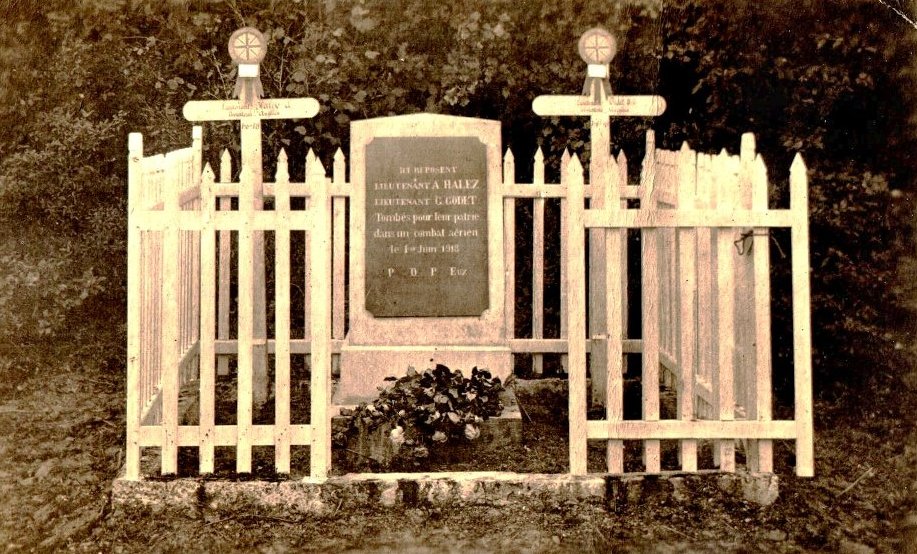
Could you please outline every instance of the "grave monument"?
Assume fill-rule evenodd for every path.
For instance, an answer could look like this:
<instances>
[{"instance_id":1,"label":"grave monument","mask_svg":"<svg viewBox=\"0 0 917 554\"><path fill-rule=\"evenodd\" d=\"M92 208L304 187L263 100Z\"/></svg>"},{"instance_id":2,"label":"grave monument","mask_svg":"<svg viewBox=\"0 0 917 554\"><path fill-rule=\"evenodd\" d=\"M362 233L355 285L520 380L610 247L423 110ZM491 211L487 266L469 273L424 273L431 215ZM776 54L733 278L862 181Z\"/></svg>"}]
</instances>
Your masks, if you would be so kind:
<instances>
[{"instance_id":1,"label":"grave monument","mask_svg":"<svg viewBox=\"0 0 917 554\"><path fill-rule=\"evenodd\" d=\"M410 365L420 369L439 363L468 373L475 365L505 379L512 372L512 360L504 324L504 285L500 125L498 121L429 114L418 114L356 121L351 128L351 173L349 331L341 352L341 377L334 403L349 404L373 398L386 376L402 376Z\"/></svg>"}]
</instances>

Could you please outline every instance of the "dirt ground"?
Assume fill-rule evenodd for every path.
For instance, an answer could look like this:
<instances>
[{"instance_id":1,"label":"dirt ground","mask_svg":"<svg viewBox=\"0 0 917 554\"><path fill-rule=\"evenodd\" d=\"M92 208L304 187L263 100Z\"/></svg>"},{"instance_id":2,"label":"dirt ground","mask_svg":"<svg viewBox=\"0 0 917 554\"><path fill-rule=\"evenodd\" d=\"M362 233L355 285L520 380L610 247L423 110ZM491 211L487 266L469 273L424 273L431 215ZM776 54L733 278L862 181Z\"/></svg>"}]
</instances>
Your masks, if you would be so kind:
<instances>
[{"instance_id":1,"label":"dirt ground","mask_svg":"<svg viewBox=\"0 0 917 554\"><path fill-rule=\"evenodd\" d=\"M755 506L715 490L701 491L686 504L665 503L634 506L613 514L601 506L543 501L439 510L421 509L339 513L320 519L270 518L244 512L222 520L203 521L153 515L127 520L112 515L108 491L123 461L124 383L120 368L62 367L47 360L60 358L28 352L18 353L20 363L8 363L0 388L0 518L0 543L9 551L74 551L78 552L223 551L277 552L300 551L369 552L792 552L824 551L856 553L917 551L917 375L912 364L917 355L912 324L895 336L875 337L876 341L899 343L886 368L865 368L862 387L848 396L816 403L816 478L796 479L786 469L792 462L792 442L778 442L775 447L776 464L781 473L781 496L772 507ZM527 442L552 432L550 422L544 432L529 434ZM917 276L913 262L904 268L912 278Z\"/></svg>"}]
</instances>

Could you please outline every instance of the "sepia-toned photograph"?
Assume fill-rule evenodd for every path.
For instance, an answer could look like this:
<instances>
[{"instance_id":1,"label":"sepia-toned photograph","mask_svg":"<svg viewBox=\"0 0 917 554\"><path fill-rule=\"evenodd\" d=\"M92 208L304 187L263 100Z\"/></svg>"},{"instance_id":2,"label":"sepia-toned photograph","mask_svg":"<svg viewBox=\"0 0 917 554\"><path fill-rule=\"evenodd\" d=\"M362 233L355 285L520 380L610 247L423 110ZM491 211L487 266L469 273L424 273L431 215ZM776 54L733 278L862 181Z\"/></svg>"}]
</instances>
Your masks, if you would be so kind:
<instances>
[{"instance_id":1,"label":"sepia-toned photograph","mask_svg":"<svg viewBox=\"0 0 917 554\"><path fill-rule=\"evenodd\" d=\"M0 0L0 496L0 547L6 552L461 552L682 553L813 552L917 554L917 132L917 1L897 0Z\"/></svg>"}]
</instances>

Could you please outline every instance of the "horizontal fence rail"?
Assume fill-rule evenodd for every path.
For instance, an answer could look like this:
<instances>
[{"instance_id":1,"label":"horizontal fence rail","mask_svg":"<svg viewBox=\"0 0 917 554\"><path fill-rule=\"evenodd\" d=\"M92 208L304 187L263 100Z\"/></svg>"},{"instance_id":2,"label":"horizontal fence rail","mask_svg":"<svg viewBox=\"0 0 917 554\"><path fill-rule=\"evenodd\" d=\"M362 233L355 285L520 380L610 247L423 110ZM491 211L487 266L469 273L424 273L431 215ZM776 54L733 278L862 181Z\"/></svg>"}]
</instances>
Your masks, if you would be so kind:
<instances>
[{"instance_id":1,"label":"horizontal fence rail","mask_svg":"<svg viewBox=\"0 0 917 554\"><path fill-rule=\"evenodd\" d=\"M641 441L643 472L661 473L662 441L676 441L681 472L697 472L700 441L713 441L713 463L722 471L736 471L736 445L743 447L750 471L773 472L773 440L796 440L796 474L813 474L807 199L806 169L798 155L790 170L790 208L769 208L767 171L750 134L743 136L739 156L698 154L686 144L678 151L659 150L650 131L637 186L630 184L625 153L604 161L605 181L589 185L577 154L563 153L559 183L545 179L545 158L540 149L532 156L532 183L516 183L516 155L506 150L501 189L504 242L506 347L527 361L526 373L546 374L549 355L559 356L559 371L569 379L570 474L587 474L587 441L606 441L606 472L625 473L625 441ZM176 473L179 447L198 447L200 474L214 472L216 447L235 447L237 472L250 472L252 446L274 446L276 472L291 473L291 446L309 445L310 476L325 479L331 467L331 391L333 372L347 338L347 265L349 186L343 152L335 153L330 178L318 157L309 151L303 181L292 181L285 152L279 152L274 180L263 184L263 206L244 199L249 192L233 181L230 153L221 155L218 174L202 164L201 129L194 127L191 147L145 158L141 134L129 136L127 479L141 478L141 448L160 448L161 474ZM791 245L795 406L793 420L774 420L772 411L769 229L790 229ZM305 355L311 402L310 423L291 423L292 359ZM230 425L216 423L217 382L236 375L237 422ZM274 424L254 423L253 406L267 400L256 365L273 359ZM637 378L641 384L639 420L624 420L625 380ZM180 392L191 387L198 394L199 418L193 425L180 421ZM520 288L530 290L531 315L524 330L516 327ZM659 384L676 392L675 419L663 419ZM640 307L639 336L629 336L631 306ZM520 284L516 260L528 262L532 281ZM605 405L604 419L587 419L588 403ZM516 233L526 233L532 252L517 252ZM259 296L274 308L271 323L257 307ZM546 293L550 281L559 284L559 306ZM559 244L559 257L550 258L548 244ZM258 271L259 261L271 260L270 272ZM517 220L522 213L531 214L531 225ZM270 330L272 336L257 333L258 325ZM560 225L548 225L553 213Z\"/></svg>"}]
</instances>

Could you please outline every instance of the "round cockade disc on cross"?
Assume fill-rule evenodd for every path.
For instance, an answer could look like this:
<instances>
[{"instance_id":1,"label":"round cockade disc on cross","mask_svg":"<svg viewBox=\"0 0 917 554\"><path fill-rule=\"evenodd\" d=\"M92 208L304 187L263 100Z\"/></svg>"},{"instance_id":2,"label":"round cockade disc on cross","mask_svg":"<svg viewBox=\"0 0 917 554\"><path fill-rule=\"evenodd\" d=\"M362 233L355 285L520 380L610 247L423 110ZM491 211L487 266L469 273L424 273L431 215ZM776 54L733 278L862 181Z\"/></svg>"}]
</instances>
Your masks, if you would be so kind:
<instances>
[{"instance_id":1,"label":"round cockade disc on cross","mask_svg":"<svg viewBox=\"0 0 917 554\"><path fill-rule=\"evenodd\" d=\"M267 50L265 37L261 32L252 27L244 27L234 32L231 36L228 43L228 49L230 56L235 63L240 64L259 64L265 56Z\"/></svg>"},{"instance_id":2,"label":"round cockade disc on cross","mask_svg":"<svg viewBox=\"0 0 917 554\"><path fill-rule=\"evenodd\" d=\"M587 64L608 64L616 53L616 41L613 35L603 28L597 27L587 30L580 38L578 44L578 50L581 57Z\"/></svg>"}]
</instances>

